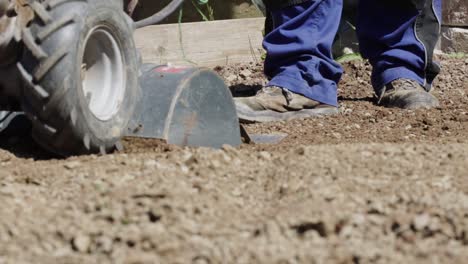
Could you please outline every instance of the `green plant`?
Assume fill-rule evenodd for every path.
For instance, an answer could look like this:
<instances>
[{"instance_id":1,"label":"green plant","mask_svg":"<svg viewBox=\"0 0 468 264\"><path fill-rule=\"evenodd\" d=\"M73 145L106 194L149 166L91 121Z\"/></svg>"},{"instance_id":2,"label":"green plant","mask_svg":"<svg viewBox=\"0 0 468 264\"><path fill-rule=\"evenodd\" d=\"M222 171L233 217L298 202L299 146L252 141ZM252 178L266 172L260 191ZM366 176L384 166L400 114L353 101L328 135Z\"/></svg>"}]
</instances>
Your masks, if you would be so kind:
<instances>
[{"instance_id":1,"label":"green plant","mask_svg":"<svg viewBox=\"0 0 468 264\"><path fill-rule=\"evenodd\" d=\"M181 26L182 22L183 14L183 9L181 8L179 12L178 21L179 42L179 43L181 50L182 55L184 60L190 63L191 64L196 65L196 63L186 57L186 54L183 45L183 35Z\"/></svg>"},{"instance_id":2,"label":"green plant","mask_svg":"<svg viewBox=\"0 0 468 264\"><path fill-rule=\"evenodd\" d=\"M214 19L214 11L210 4L209 5L209 0L192 0L191 2L204 21L213 21ZM190 64L197 65L197 63L193 62L193 61L186 57L185 51L183 45L183 37L182 30L181 26L183 17L183 8L179 9L178 23L179 39L179 43L181 48L181 52L184 60L190 63ZM206 10L206 15L201 8L204 7Z\"/></svg>"},{"instance_id":3,"label":"green plant","mask_svg":"<svg viewBox=\"0 0 468 264\"><path fill-rule=\"evenodd\" d=\"M450 58L454 58L459 59L463 58L468 57L468 53L458 52L456 53L449 53L446 55Z\"/></svg>"},{"instance_id":4,"label":"green plant","mask_svg":"<svg viewBox=\"0 0 468 264\"><path fill-rule=\"evenodd\" d=\"M192 4L200 15L204 21L213 21L214 19L214 11L212 7L209 3L209 0L191 0ZM205 12L201 9L204 8L205 10Z\"/></svg>"},{"instance_id":5,"label":"green plant","mask_svg":"<svg viewBox=\"0 0 468 264\"><path fill-rule=\"evenodd\" d=\"M342 63L351 61L356 60L363 60L363 59L360 53L349 53L351 54L347 54L343 55L336 59L337 62Z\"/></svg>"}]
</instances>

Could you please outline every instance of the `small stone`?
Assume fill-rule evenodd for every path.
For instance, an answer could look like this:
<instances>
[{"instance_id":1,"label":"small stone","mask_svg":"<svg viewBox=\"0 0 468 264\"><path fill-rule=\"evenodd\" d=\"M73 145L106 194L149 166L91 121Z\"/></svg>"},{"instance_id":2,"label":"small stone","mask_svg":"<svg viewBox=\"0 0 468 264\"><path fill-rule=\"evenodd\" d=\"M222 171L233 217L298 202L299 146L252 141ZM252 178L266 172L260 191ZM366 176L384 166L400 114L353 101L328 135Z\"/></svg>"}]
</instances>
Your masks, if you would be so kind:
<instances>
[{"instance_id":1,"label":"small stone","mask_svg":"<svg viewBox=\"0 0 468 264\"><path fill-rule=\"evenodd\" d=\"M416 216L413 220L413 225L415 229L415 230L420 231L422 230L430 224L430 220L431 220L430 216L427 214L423 214Z\"/></svg>"},{"instance_id":2,"label":"small stone","mask_svg":"<svg viewBox=\"0 0 468 264\"><path fill-rule=\"evenodd\" d=\"M232 158L228 155L226 153L222 153L222 157L223 161L226 161L224 162L228 163L232 161Z\"/></svg>"},{"instance_id":3,"label":"small stone","mask_svg":"<svg viewBox=\"0 0 468 264\"><path fill-rule=\"evenodd\" d=\"M187 166L183 165L181 165L180 169L182 173L186 174L190 172L190 170Z\"/></svg>"},{"instance_id":4,"label":"small stone","mask_svg":"<svg viewBox=\"0 0 468 264\"><path fill-rule=\"evenodd\" d=\"M144 166L147 167L157 167L159 165L157 161L153 160L148 160L144 161Z\"/></svg>"},{"instance_id":5,"label":"small stone","mask_svg":"<svg viewBox=\"0 0 468 264\"><path fill-rule=\"evenodd\" d=\"M304 155L306 154L306 150L305 147L302 146L300 147L299 148L295 150L295 153L298 155Z\"/></svg>"},{"instance_id":6,"label":"small stone","mask_svg":"<svg viewBox=\"0 0 468 264\"><path fill-rule=\"evenodd\" d=\"M343 48L343 54L348 55L346 54L351 54L355 53L352 48L348 47L344 47L346 48Z\"/></svg>"},{"instance_id":7,"label":"small stone","mask_svg":"<svg viewBox=\"0 0 468 264\"><path fill-rule=\"evenodd\" d=\"M244 78L246 78L252 75L252 72L250 70L246 69L244 71L243 69L240 73L240 76Z\"/></svg>"},{"instance_id":8,"label":"small stone","mask_svg":"<svg viewBox=\"0 0 468 264\"><path fill-rule=\"evenodd\" d=\"M260 153L259 151L258 157L265 160L269 160L271 159L271 155L270 153L265 151L261 151Z\"/></svg>"},{"instance_id":9,"label":"small stone","mask_svg":"<svg viewBox=\"0 0 468 264\"><path fill-rule=\"evenodd\" d=\"M222 167L222 163L221 165L220 161L216 160L212 160L211 163L211 167L214 168L218 168Z\"/></svg>"},{"instance_id":10,"label":"small stone","mask_svg":"<svg viewBox=\"0 0 468 264\"><path fill-rule=\"evenodd\" d=\"M232 192L233 197L234 196L239 197L242 195L242 191L238 188L235 188Z\"/></svg>"},{"instance_id":11,"label":"small stone","mask_svg":"<svg viewBox=\"0 0 468 264\"><path fill-rule=\"evenodd\" d=\"M184 163L186 166L190 166L194 164L198 163L198 160L195 155L192 154L188 152L187 153L183 155L182 159Z\"/></svg>"},{"instance_id":12,"label":"small stone","mask_svg":"<svg viewBox=\"0 0 468 264\"><path fill-rule=\"evenodd\" d=\"M100 237L97 241L98 247L105 253L109 253L112 251L113 245L113 240L108 237L102 236L104 237Z\"/></svg>"},{"instance_id":13,"label":"small stone","mask_svg":"<svg viewBox=\"0 0 468 264\"><path fill-rule=\"evenodd\" d=\"M228 82L232 82L237 80L237 76L233 74L232 74L228 76L227 75L226 80Z\"/></svg>"},{"instance_id":14,"label":"small stone","mask_svg":"<svg viewBox=\"0 0 468 264\"><path fill-rule=\"evenodd\" d=\"M332 132L333 137L335 137L337 139L341 139L342 135L341 134L336 132Z\"/></svg>"},{"instance_id":15,"label":"small stone","mask_svg":"<svg viewBox=\"0 0 468 264\"><path fill-rule=\"evenodd\" d=\"M89 236L83 235L78 235L73 239L72 244L73 249L79 252L83 253L87 252L91 243L91 240Z\"/></svg>"},{"instance_id":16,"label":"small stone","mask_svg":"<svg viewBox=\"0 0 468 264\"><path fill-rule=\"evenodd\" d=\"M207 264L211 263L211 262L208 257L202 256L198 256L194 258L192 262L194 264Z\"/></svg>"},{"instance_id":17,"label":"small stone","mask_svg":"<svg viewBox=\"0 0 468 264\"><path fill-rule=\"evenodd\" d=\"M3 156L0 156L0 161L1 163L5 163L11 161L13 159L12 155L7 155Z\"/></svg>"},{"instance_id":18,"label":"small stone","mask_svg":"<svg viewBox=\"0 0 468 264\"><path fill-rule=\"evenodd\" d=\"M364 215L362 214L356 214L351 217L351 221L354 225L358 226L363 225L366 221L366 219Z\"/></svg>"},{"instance_id":19,"label":"small stone","mask_svg":"<svg viewBox=\"0 0 468 264\"><path fill-rule=\"evenodd\" d=\"M221 149L224 151L229 152L229 151L232 152L237 150L231 145L225 144L223 144Z\"/></svg>"},{"instance_id":20,"label":"small stone","mask_svg":"<svg viewBox=\"0 0 468 264\"><path fill-rule=\"evenodd\" d=\"M68 162L64 164L64 167L69 170L72 170L81 166L81 162L77 161L70 161L72 162Z\"/></svg>"}]
</instances>

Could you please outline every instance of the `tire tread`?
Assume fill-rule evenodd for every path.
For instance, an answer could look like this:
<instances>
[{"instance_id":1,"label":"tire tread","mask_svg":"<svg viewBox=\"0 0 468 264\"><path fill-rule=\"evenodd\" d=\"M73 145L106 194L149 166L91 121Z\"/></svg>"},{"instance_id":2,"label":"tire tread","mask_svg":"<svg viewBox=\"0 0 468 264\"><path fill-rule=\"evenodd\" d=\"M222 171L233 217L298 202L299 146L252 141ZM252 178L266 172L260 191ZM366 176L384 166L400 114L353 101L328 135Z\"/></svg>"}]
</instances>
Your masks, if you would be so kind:
<instances>
[{"instance_id":1,"label":"tire tread","mask_svg":"<svg viewBox=\"0 0 468 264\"><path fill-rule=\"evenodd\" d=\"M28 26L21 31L25 53L35 62L23 61L16 63L25 85L24 89L30 90L23 93L23 101L24 109L33 124L34 137L39 144L53 152L65 156L72 154L96 152L105 154L116 149L120 150L124 146L119 142L110 144L96 141L90 132L81 131L83 136L79 137L73 132L80 126L79 119L79 110L77 106L73 106L61 113L57 113L57 108L69 94L71 86L70 75L66 75L62 80L55 80L62 85L47 83L51 79L49 75L64 58L70 55L70 45L64 43L57 47L51 54L47 54L42 43L64 28L80 23L80 16L73 14L67 14L53 13L54 9L65 4L76 2L88 3L90 0L47 0L42 1L32 0L25 4L31 7L35 15L33 22L37 27Z\"/></svg>"}]
</instances>

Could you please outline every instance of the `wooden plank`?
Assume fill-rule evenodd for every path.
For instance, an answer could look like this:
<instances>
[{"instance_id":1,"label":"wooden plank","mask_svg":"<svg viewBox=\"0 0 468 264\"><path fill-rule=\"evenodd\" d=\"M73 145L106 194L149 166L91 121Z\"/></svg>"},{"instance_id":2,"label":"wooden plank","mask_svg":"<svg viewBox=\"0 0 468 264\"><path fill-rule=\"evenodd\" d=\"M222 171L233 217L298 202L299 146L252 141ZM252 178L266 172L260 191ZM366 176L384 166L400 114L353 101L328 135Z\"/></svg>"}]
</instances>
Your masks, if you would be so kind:
<instances>
[{"instance_id":1,"label":"wooden plank","mask_svg":"<svg viewBox=\"0 0 468 264\"><path fill-rule=\"evenodd\" d=\"M144 61L159 64L171 63L184 65L194 63L200 66L205 66L210 67L240 62L251 62L260 61L261 57L264 52L262 47L264 18L246 19L226 20L206 22L184 23L180 24L180 32L178 24L158 25L137 30L135 34L136 47L140 50Z\"/></svg>"},{"instance_id":2,"label":"wooden plank","mask_svg":"<svg viewBox=\"0 0 468 264\"><path fill-rule=\"evenodd\" d=\"M448 26L459 26L464 27L468 26L468 0L446 0L442 1L443 7L443 25Z\"/></svg>"}]
</instances>

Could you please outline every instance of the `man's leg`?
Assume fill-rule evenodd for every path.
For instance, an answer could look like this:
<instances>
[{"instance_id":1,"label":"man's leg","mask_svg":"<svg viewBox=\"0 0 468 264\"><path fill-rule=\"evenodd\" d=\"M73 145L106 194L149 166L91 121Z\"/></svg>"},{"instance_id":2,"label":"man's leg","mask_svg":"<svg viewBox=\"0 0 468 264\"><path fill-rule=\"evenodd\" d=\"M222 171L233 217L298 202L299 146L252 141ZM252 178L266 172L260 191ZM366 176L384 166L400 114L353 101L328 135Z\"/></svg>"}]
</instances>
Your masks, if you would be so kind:
<instances>
[{"instance_id":1,"label":"man's leg","mask_svg":"<svg viewBox=\"0 0 468 264\"><path fill-rule=\"evenodd\" d=\"M332 59L331 49L339 24L342 6L342 0L307 0L300 4L283 6L280 1L269 1L276 4L266 3L273 22L273 29L266 36L264 40L264 47L268 53L265 62L265 72L271 81L256 97L236 99L236 104L240 118L252 121L268 121L310 116L310 115L337 112L337 86L342 74L341 66ZM298 1L291 0L290 4Z\"/></svg>"},{"instance_id":2,"label":"man's leg","mask_svg":"<svg viewBox=\"0 0 468 264\"><path fill-rule=\"evenodd\" d=\"M360 0L358 24L358 35L363 56L368 58L373 67L372 78L372 84L380 103L385 106L407 108L433 107L438 105L438 100L429 93L433 81L440 70L438 65L432 59L435 46L439 37L441 0Z\"/></svg>"}]
</instances>

